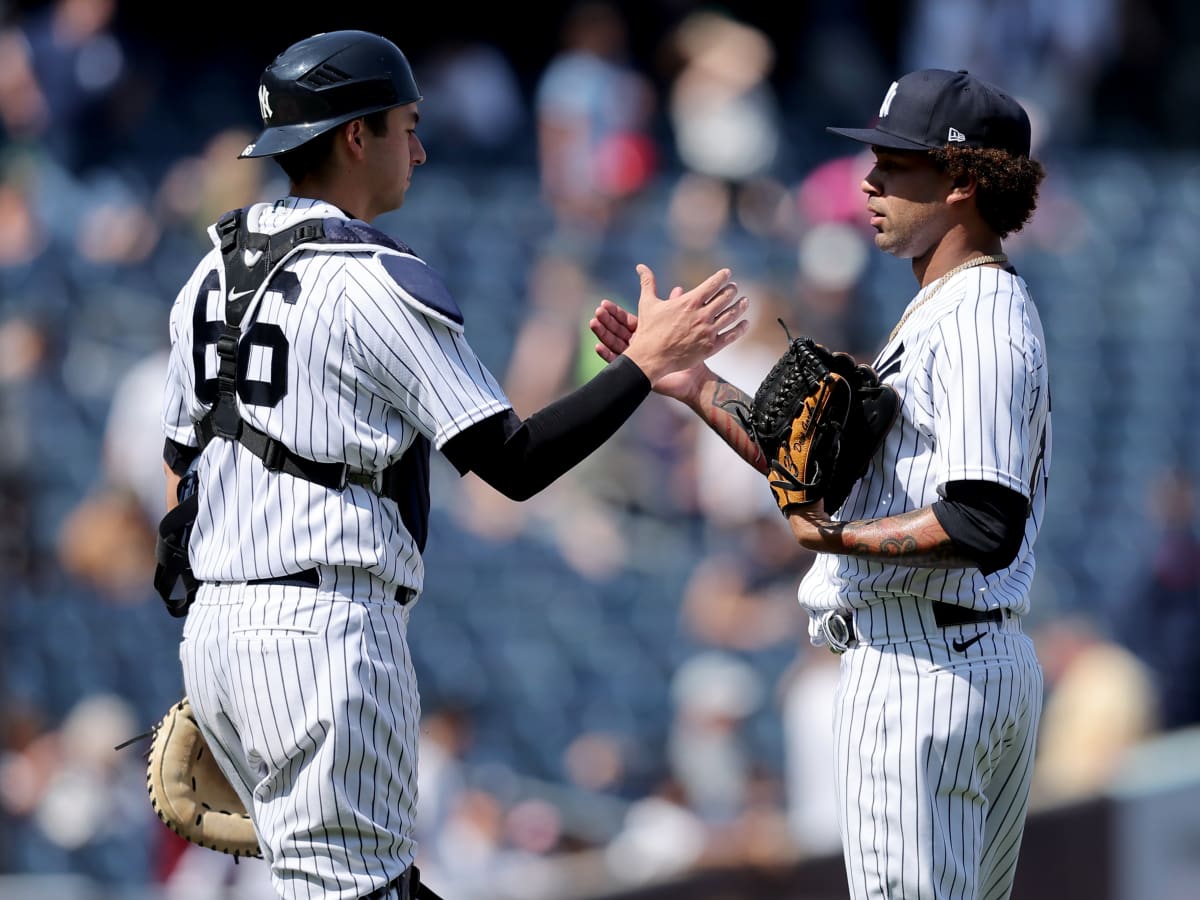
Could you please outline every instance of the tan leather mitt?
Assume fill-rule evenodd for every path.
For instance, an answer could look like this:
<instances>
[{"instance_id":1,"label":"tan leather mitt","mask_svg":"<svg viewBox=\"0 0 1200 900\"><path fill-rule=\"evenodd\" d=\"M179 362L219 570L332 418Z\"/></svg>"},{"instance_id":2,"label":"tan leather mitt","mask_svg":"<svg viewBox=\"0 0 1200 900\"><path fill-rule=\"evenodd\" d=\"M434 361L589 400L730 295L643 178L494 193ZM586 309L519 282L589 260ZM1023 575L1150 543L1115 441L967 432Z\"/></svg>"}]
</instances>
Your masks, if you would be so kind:
<instances>
[{"instance_id":1,"label":"tan leather mitt","mask_svg":"<svg viewBox=\"0 0 1200 900\"><path fill-rule=\"evenodd\" d=\"M240 799L217 765L192 714L189 700L185 698L171 708L153 731L147 775L147 786L152 806L161 820L176 833L192 843L238 857L261 857L261 850L251 821Z\"/></svg>"}]
</instances>

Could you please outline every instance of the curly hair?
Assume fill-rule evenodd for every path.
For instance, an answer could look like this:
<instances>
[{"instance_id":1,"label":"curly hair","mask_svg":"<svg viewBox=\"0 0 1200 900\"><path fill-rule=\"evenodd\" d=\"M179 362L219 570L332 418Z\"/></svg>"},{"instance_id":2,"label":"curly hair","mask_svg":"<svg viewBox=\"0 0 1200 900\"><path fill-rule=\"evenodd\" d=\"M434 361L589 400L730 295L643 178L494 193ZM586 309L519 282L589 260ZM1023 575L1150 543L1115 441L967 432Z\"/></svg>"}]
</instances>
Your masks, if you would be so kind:
<instances>
[{"instance_id":1,"label":"curly hair","mask_svg":"<svg viewBox=\"0 0 1200 900\"><path fill-rule=\"evenodd\" d=\"M988 226L1003 238L1023 227L1030 219L1036 207L1039 187L1046 173L1040 162L1027 157L1017 157L1000 149L949 147L930 151L930 156L936 168L954 178L972 174L977 180L976 202L981 215Z\"/></svg>"}]
</instances>

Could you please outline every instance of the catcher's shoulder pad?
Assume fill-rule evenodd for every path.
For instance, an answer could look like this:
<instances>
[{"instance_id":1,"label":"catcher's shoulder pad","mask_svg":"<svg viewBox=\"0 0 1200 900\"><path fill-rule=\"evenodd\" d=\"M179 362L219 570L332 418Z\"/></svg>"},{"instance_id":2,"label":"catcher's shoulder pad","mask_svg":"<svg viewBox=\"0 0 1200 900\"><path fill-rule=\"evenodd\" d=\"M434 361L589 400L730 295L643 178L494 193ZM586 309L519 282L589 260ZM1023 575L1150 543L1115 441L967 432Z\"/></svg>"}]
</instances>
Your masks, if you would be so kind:
<instances>
[{"instance_id":1,"label":"catcher's shoulder pad","mask_svg":"<svg viewBox=\"0 0 1200 900\"><path fill-rule=\"evenodd\" d=\"M425 315L435 319L455 331L463 332L464 316L440 274L419 258L413 255L384 252L377 256L382 268L392 283L399 289L398 293L402 300Z\"/></svg>"},{"instance_id":2,"label":"catcher's shoulder pad","mask_svg":"<svg viewBox=\"0 0 1200 900\"><path fill-rule=\"evenodd\" d=\"M251 821L240 798L221 772L193 716L189 700L185 698L170 708L153 732L147 770L147 788L151 804L160 820L181 837L200 846L235 856L261 857L261 849Z\"/></svg>"}]
</instances>

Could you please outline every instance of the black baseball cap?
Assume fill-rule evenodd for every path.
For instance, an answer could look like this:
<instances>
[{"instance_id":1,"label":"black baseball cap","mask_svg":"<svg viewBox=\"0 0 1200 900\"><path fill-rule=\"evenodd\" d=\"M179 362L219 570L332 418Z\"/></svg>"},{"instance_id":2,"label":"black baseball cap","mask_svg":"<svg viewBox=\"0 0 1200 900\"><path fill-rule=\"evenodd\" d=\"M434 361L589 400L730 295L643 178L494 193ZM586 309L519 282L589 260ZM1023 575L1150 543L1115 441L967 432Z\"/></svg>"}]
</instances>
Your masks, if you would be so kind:
<instances>
[{"instance_id":1,"label":"black baseball cap","mask_svg":"<svg viewBox=\"0 0 1200 900\"><path fill-rule=\"evenodd\" d=\"M1030 120L1022 106L1003 90L971 75L965 70L922 69L909 73L892 83L880 108L876 125L871 128L843 128L827 127L827 131L864 143L898 150L923 150L940 149L949 145L1000 149L1019 157L1029 157L1031 142Z\"/></svg>"}]
</instances>

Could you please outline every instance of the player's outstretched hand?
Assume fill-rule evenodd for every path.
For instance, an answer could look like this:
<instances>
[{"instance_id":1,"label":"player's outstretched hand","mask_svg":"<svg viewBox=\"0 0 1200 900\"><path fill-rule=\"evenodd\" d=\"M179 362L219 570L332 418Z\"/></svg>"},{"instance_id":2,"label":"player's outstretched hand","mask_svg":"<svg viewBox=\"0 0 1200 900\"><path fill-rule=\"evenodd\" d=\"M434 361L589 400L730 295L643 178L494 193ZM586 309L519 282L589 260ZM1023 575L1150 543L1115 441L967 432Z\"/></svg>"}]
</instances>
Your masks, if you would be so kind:
<instances>
[{"instance_id":1,"label":"player's outstretched hand","mask_svg":"<svg viewBox=\"0 0 1200 900\"><path fill-rule=\"evenodd\" d=\"M637 326L637 316L606 298L601 301L589 323L589 327L598 340L595 349L596 353L607 362L611 362L625 351ZM683 292L681 287L675 287L669 296L673 299Z\"/></svg>"},{"instance_id":2,"label":"player's outstretched hand","mask_svg":"<svg viewBox=\"0 0 1200 900\"><path fill-rule=\"evenodd\" d=\"M728 268L719 270L690 291L673 290L667 300L658 298L654 272L647 266L636 267L641 280L641 293L636 317L609 301L603 301L590 325L598 339L597 352L608 361L623 353L640 366L656 391L684 399L680 394L695 377L706 359L742 336L749 326L744 316L749 304L748 298L739 295ZM673 373L687 373L672 380Z\"/></svg>"},{"instance_id":3,"label":"player's outstretched hand","mask_svg":"<svg viewBox=\"0 0 1200 900\"><path fill-rule=\"evenodd\" d=\"M589 323L589 327L599 341L595 346L595 352L606 362L611 362L625 352L638 323L637 315L606 298L601 301ZM714 377L707 365L702 362L691 368L661 377L653 386L654 390L663 395L688 403L694 399L703 384ZM683 293L682 287L676 286L669 295L669 299L675 299Z\"/></svg>"}]
</instances>

